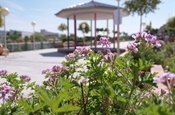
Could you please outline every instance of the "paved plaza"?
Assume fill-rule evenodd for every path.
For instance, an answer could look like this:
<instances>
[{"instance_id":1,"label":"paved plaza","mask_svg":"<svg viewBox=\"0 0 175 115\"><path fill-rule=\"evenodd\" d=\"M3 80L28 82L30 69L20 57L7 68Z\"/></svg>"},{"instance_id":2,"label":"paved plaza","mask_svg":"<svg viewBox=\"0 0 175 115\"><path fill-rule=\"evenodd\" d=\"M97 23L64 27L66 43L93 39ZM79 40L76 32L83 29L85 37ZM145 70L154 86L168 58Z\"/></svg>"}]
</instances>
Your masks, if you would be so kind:
<instances>
[{"instance_id":1,"label":"paved plaza","mask_svg":"<svg viewBox=\"0 0 175 115\"><path fill-rule=\"evenodd\" d=\"M44 77L42 74L42 70L44 70L52 67L57 64L61 63L64 59L65 54L57 52L57 49L53 48L55 49L51 49L37 50L33 51L17 52L11 53L7 56L8 57L0 56L0 69L6 70L10 73L16 72L20 75L27 75L31 77L32 81L36 81L39 84L43 83Z\"/></svg>"},{"instance_id":2,"label":"paved plaza","mask_svg":"<svg viewBox=\"0 0 175 115\"><path fill-rule=\"evenodd\" d=\"M57 49L55 48L51 48L53 49L47 49L37 50L18 52L11 52L7 57L1 56L0 57L0 70L6 70L10 73L12 73L16 72L20 75L26 75L30 76L32 81L36 81L37 84L41 84L43 82L44 78L44 77L42 74L42 70L49 69L53 67L55 65L60 63L65 60L64 57L67 54L57 52ZM120 48L125 49L126 47L131 41L127 42L121 42L120 44ZM113 47L112 44L111 47ZM100 47L102 46L97 46ZM117 44L116 45L117 47Z\"/></svg>"}]
</instances>

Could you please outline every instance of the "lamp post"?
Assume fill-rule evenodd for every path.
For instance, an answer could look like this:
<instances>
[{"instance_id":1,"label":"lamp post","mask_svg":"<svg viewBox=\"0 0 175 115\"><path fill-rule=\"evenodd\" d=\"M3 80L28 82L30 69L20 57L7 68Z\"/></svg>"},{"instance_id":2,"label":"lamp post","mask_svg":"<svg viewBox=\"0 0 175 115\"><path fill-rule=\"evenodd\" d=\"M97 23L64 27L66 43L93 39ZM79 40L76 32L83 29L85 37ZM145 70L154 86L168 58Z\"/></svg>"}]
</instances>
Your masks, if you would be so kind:
<instances>
[{"instance_id":1,"label":"lamp post","mask_svg":"<svg viewBox=\"0 0 175 115\"><path fill-rule=\"evenodd\" d=\"M9 9L5 7L1 9L1 12L3 16L4 20L4 45L5 49L7 49L7 45L6 34L6 18L5 18L9 13ZM7 56L7 52L6 51L5 56Z\"/></svg>"},{"instance_id":2,"label":"lamp post","mask_svg":"<svg viewBox=\"0 0 175 115\"><path fill-rule=\"evenodd\" d=\"M120 38L119 40L120 34L120 7L119 9L120 5L119 6L120 2L119 4L120 0L116 0L118 4L117 7L118 7L118 11L117 14L118 12L118 17L117 30L117 54L120 55Z\"/></svg>"},{"instance_id":3,"label":"lamp post","mask_svg":"<svg viewBox=\"0 0 175 115\"><path fill-rule=\"evenodd\" d=\"M85 32L86 24L83 23L81 26L82 26L83 38L83 45L84 47L85 39Z\"/></svg>"},{"instance_id":4,"label":"lamp post","mask_svg":"<svg viewBox=\"0 0 175 115\"><path fill-rule=\"evenodd\" d=\"M31 24L33 27L33 50L35 50L35 28L36 22L34 21L32 21Z\"/></svg>"}]
</instances>

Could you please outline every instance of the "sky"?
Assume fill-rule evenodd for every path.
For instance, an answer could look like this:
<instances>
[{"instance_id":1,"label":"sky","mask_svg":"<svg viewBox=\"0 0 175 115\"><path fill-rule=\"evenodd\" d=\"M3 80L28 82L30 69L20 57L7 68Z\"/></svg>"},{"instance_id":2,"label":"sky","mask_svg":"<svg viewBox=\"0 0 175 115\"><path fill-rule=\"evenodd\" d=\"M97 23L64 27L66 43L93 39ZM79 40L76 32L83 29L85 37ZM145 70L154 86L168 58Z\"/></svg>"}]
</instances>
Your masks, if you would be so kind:
<instances>
[{"instance_id":1,"label":"sky","mask_svg":"<svg viewBox=\"0 0 175 115\"><path fill-rule=\"evenodd\" d=\"M33 28L31 24L32 20L36 22L35 30L39 32L42 29L44 29L51 32L62 33L58 30L58 26L62 23L67 23L67 20L55 16L55 14L64 8L66 8L69 6L80 3L84 2L88 2L92 0L0 0L0 5L9 9L9 15L6 16L6 29L9 30L16 30L21 31L32 32ZM155 13L150 13L145 16L144 14L143 18L143 22L147 24L152 23L152 27L154 28L158 28L165 24L169 18L175 16L175 0L162 0L162 3L158 5L158 9L153 12ZM120 26L120 31L122 32L126 32L130 34L135 33L139 31L139 27L140 17L136 14L132 15L122 18L122 23ZM116 5L117 7L117 1L115 0L95 0L95 1L112 5ZM106 21L98 21L97 24L97 28L106 28ZM73 21L70 21L70 33L73 33ZM113 20L109 21L109 28L112 32L112 21ZM123 7L123 2L126 0L120 0L120 6ZM78 30L78 35L82 35L83 34L79 31ZM79 24L81 21L76 22ZM4 28L0 28L1 31Z\"/></svg>"}]
</instances>

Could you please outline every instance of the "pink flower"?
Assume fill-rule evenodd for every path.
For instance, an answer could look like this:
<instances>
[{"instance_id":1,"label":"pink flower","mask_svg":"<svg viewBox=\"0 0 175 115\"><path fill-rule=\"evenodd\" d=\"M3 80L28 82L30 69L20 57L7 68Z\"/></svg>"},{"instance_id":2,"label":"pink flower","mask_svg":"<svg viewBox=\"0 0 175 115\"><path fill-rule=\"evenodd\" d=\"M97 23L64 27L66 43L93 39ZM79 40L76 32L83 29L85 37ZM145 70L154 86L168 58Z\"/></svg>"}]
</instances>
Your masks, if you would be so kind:
<instances>
[{"instance_id":1,"label":"pink flower","mask_svg":"<svg viewBox=\"0 0 175 115\"><path fill-rule=\"evenodd\" d=\"M108 52L105 56L104 54L103 61L106 62L110 62L114 60L116 56L114 53L110 52Z\"/></svg>"},{"instance_id":2,"label":"pink flower","mask_svg":"<svg viewBox=\"0 0 175 115\"><path fill-rule=\"evenodd\" d=\"M23 80L26 82L28 82L32 79L30 77L26 75L23 75L20 77L22 81Z\"/></svg>"},{"instance_id":3,"label":"pink flower","mask_svg":"<svg viewBox=\"0 0 175 115\"><path fill-rule=\"evenodd\" d=\"M42 74L47 74L51 71L48 69L44 70L43 69Z\"/></svg>"},{"instance_id":4,"label":"pink flower","mask_svg":"<svg viewBox=\"0 0 175 115\"><path fill-rule=\"evenodd\" d=\"M74 53L69 53L69 54L65 56L66 60L71 61L75 60L77 57L78 56Z\"/></svg>"},{"instance_id":5,"label":"pink flower","mask_svg":"<svg viewBox=\"0 0 175 115\"><path fill-rule=\"evenodd\" d=\"M173 73L164 73L162 76L154 78L154 82L157 83L161 83L167 86L168 86L168 84L172 87L174 87L175 85L175 74Z\"/></svg>"},{"instance_id":6,"label":"pink flower","mask_svg":"<svg viewBox=\"0 0 175 115\"><path fill-rule=\"evenodd\" d=\"M158 41L156 41L155 45L157 48L161 47L161 43Z\"/></svg>"},{"instance_id":7,"label":"pink flower","mask_svg":"<svg viewBox=\"0 0 175 115\"><path fill-rule=\"evenodd\" d=\"M99 43L100 44L101 44L103 48L106 47L104 48L109 48L110 46L109 38L105 37L101 37Z\"/></svg>"},{"instance_id":8,"label":"pink flower","mask_svg":"<svg viewBox=\"0 0 175 115\"><path fill-rule=\"evenodd\" d=\"M0 76L3 76L7 74L7 71L5 70L0 70Z\"/></svg>"},{"instance_id":9,"label":"pink flower","mask_svg":"<svg viewBox=\"0 0 175 115\"><path fill-rule=\"evenodd\" d=\"M77 47L73 53L76 55L80 56L85 55L91 52L92 50L91 51L90 47L86 47L88 46L84 47Z\"/></svg>"},{"instance_id":10,"label":"pink flower","mask_svg":"<svg viewBox=\"0 0 175 115\"><path fill-rule=\"evenodd\" d=\"M134 44L131 44L127 45L127 48L128 50L134 52L132 53L137 53L138 51L138 47L137 49L136 44L132 43Z\"/></svg>"},{"instance_id":11,"label":"pink flower","mask_svg":"<svg viewBox=\"0 0 175 115\"><path fill-rule=\"evenodd\" d=\"M14 89L6 83L4 83L0 85L0 99L4 100L3 101L3 103L6 99L7 100L12 97L14 93Z\"/></svg>"}]
</instances>

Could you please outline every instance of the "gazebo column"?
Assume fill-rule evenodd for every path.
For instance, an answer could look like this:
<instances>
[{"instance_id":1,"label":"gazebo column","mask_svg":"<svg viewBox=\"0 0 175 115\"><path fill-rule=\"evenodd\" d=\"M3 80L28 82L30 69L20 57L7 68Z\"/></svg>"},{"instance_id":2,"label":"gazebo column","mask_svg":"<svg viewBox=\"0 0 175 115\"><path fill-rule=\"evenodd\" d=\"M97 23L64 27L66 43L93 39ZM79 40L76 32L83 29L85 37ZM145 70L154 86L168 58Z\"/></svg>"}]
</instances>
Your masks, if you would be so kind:
<instances>
[{"instance_id":1,"label":"gazebo column","mask_svg":"<svg viewBox=\"0 0 175 115\"><path fill-rule=\"evenodd\" d=\"M113 47L115 50L115 19L113 14Z\"/></svg>"},{"instance_id":2,"label":"gazebo column","mask_svg":"<svg viewBox=\"0 0 175 115\"><path fill-rule=\"evenodd\" d=\"M97 46L97 44L96 31L96 20L97 16L96 18L96 13L94 13L94 34L95 42L94 40L95 50Z\"/></svg>"},{"instance_id":3,"label":"gazebo column","mask_svg":"<svg viewBox=\"0 0 175 115\"><path fill-rule=\"evenodd\" d=\"M91 48L92 46L92 20L90 20L91 30Z\"/></svg>"},{"instance_id":4,"label":"gazebo column","mask_svg":"<svg viewBox=\"0 0 175 115\"><path fill-rule=\"evenodd\" d=\"M67 18L67 42L68 50L70 46L69 45L69 40L70 42L69 35L69 18Z\"/></svg>"},{"instance_id":5,"label":"gazebo column","mask_svg":"<svg viewBox=\"0 0 175 115\"><path fill-rule=\"evenodd\" d=\"M76 49L77 43L77 32L76 27L77 29L76 25L77 27L76 20L76 15L74 15L74 49Z\"/></svg>"}]
</instances>

